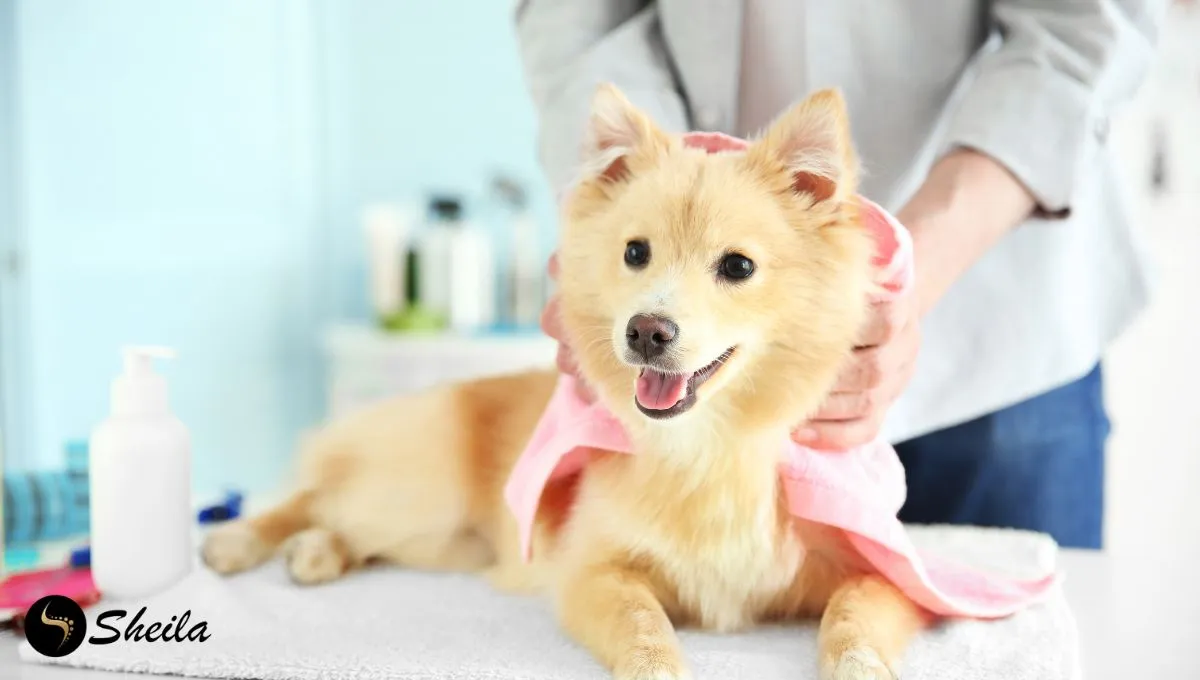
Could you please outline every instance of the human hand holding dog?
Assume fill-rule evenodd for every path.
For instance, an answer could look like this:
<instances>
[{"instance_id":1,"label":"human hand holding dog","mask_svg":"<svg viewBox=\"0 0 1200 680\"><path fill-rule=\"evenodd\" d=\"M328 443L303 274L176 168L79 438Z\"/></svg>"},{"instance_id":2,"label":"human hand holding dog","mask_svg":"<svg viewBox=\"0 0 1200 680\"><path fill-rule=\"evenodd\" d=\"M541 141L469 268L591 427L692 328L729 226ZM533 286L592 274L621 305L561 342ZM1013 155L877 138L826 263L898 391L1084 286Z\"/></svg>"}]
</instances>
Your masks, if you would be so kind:
<instances>
[{"instance_id":1,"label":"human hand holding dog","mask_svg":"<svg viewBox=\"0 0 1200 680\"><path fill-rule=\"evenodd\" d=\"M913 293L897 300L874 306L861 340L862 345L841 373L836 387L820 411L794 434L795 441L815 448L840 450L867 443L878 435L887 411L911 379L920 342L920 321L963 273L1009 231L1024 221L1037 206L1033 194L1004 166L984 153L959 147L941 158L932 168L923 184L896 216L911 235L917 272Z\"/></svg>"},{"instance_id":2,"label":"human hand holding dog","mask_svg":"<svg viewBox=\"0 0 1200 680\"><path fill-rule=\"evenodd\" d=\"M559 297L556 293L550 298L541 315L540 324L543 331L558 343L556 361L559 371L576 379L576 390L578 395L583 401L590 403L594 400L594 396L585 384L578 370L578 365L571 349L563 334L563 330L560 313ZM549 276L557 282L559 274L559 265L557 251L550 258L548 266Z\"/></svg>"},{"instance_id":3,"label":"human hand holding dog","mask_svg":"<svg viewBox=\"0 0 1200 680\"><path fill-rule=\"evenodd\" d=\"M841 370L834 388L818 412L793 432L793 441L819 449L843 450L868 443L877 437L889 408L903 391L914 371L920 342L920 319L913 296L905 295L894 300L872 303L867 322L850 360Z\"/></svg>"},{"instance_id":4,"label":"human hand holding dog","mask_svg":"<svg viewBox=\"0 0 1200 680\"><path fill-rule=\"evenodd\" d=\"M840 373L836 385L820 411L793 432L795 442L821 449L843 450L868 443L878 436L887 412L912 378L920 342L920 320L964 271L1006 233L1027 218L1037 203L1031 193L1009 170L985 154L962 147L947 154L934 165L922 186L895 217L908 229L920 271L913 294L892 301L873 303L857 349ZM561 371L578 378L579 396L590 403L594 398L580 378L573 353L562 336L557 297L551 298L541 318L543 331L559 342L557 361ZM684 136L685 145L712 153L743 150L749 143L724 134L696 132ZM557 256L551 258L550 275L557 279Z\"/></svg>"}]
</instances>

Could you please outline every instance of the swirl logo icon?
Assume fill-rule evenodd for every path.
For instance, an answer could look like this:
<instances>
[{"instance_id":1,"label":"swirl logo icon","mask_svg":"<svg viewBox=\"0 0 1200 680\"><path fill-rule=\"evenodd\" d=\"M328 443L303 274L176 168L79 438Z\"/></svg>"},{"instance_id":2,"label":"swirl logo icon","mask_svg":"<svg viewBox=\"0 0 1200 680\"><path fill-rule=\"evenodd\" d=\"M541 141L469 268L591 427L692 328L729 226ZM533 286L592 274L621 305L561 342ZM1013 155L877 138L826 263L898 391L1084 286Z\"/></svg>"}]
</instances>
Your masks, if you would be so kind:
<instances>
[{"instance_id":1,"label":"swirl logo icon","mask_svg":"<svg viewBox=\"0 0 1200 680\"><path fill-rule=\"evenodd\" d=\"M61 657L70 654L79 648L85 639L87 624L86 616L80 606L68 597L57 595L49 595L38 600L28 609L25 621L25 637L34 650L47 657Z\"/></svg>"}]
</instances>

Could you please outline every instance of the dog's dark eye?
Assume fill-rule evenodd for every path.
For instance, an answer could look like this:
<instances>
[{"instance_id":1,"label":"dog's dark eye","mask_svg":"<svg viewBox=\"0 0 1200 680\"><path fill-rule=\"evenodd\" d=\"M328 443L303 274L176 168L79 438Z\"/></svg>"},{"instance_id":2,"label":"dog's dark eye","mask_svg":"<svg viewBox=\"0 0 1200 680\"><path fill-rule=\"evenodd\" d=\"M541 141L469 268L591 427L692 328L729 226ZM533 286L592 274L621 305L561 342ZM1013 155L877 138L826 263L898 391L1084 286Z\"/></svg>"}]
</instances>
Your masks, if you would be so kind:
<instances>
[{"instance_id":1,"label":"dog's dark eye","mask_svg":"<svg viewBox=\"0 0 1200 680\"><path fill-rule=\"evenodd\" d=\"M719 265L719 273L722 277L733 280L743 280L749 278L753 273L755 269L754 262L741 254L727 254L721 261Z\"/></svg>"},{"instance_id":2,"label":"dog's dark eye","mask_svg":"<svg viewBox=\"0 0 1200 680\"><path fill-rule=\"evenodd\" d=\"M624 255L624 261L628 266L636 268L644 266L649 262L650 256L650 248L647 242L640 240L635 240L627 243Z\"/></svg>"}]
</instances>

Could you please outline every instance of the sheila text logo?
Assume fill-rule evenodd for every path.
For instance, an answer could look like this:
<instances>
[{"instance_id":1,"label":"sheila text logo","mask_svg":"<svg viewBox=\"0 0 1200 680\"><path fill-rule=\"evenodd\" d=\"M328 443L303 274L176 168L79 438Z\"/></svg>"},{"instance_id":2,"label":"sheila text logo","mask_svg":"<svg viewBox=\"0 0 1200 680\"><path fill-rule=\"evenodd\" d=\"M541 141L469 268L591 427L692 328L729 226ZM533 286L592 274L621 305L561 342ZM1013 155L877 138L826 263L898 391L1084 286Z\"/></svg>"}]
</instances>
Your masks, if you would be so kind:
<instances>
[{"instance_id":1,"label":"sheila text logo","mask_svg":"<svg viewBox=\"0 0 1200 680\"><path fill-rule=\"evenodd\" d=\"M197 643L205 642L211 637L207 622L200 620L192 622L192 611L188 610L179 615L173 615L165 622L155 621L148 614L147 607L142 607L121 627L128 613L125 609L116 609L99 612L95 617L94 625L98 633L85 640L92 645L106 645L121 641L132 643L152 642ZM25 637L34 650L47 657L63 657L75 651L84 643L88 626L87 618L79 605L68 597L51 595L38 600L30 607L25 618Z\"/></svg>"}]
</instances>

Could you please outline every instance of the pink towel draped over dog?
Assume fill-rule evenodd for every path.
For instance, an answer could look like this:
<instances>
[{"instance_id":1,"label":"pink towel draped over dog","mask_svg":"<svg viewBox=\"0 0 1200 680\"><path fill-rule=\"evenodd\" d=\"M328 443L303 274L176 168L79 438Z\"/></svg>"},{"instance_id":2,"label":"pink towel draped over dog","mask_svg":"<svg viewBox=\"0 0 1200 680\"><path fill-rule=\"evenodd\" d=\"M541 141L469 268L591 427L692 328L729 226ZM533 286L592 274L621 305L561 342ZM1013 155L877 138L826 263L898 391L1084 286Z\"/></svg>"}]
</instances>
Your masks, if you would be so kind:
<instances>
[{"instance_id":1,"label":"pink towel draped over dog","mask_svg":"<svg viewBox=\"0 0 1200 680\"><path fill-rule=\"evenodd\" d=\"M882 575L918 604L937 615L982 618L1001 618L1042 600L1057 582L1054 572L1034 581L1016 581L953 564L917 550L897 516L906 496L905 472L893 447L882 440L844 452L823 452L788 441L783 445L779 474L790 514L799 519L843 529L850 544ZM526 559L530 557L533 526L543 491L548 483L578 473L586 463L588 448L631 454L633 449L620 422L599 403L589 404L577 397L573 378L563 375L547 408L504 488L506 500L520 527L521 548ZM862 197L863 218L877 240L876 259L884 300L908 294L913 280L911 241L906 230L886 211ZM717 135L692 135L688 143L713 151L734 150L740 141Z\"/></svg>"}]
</instances>

